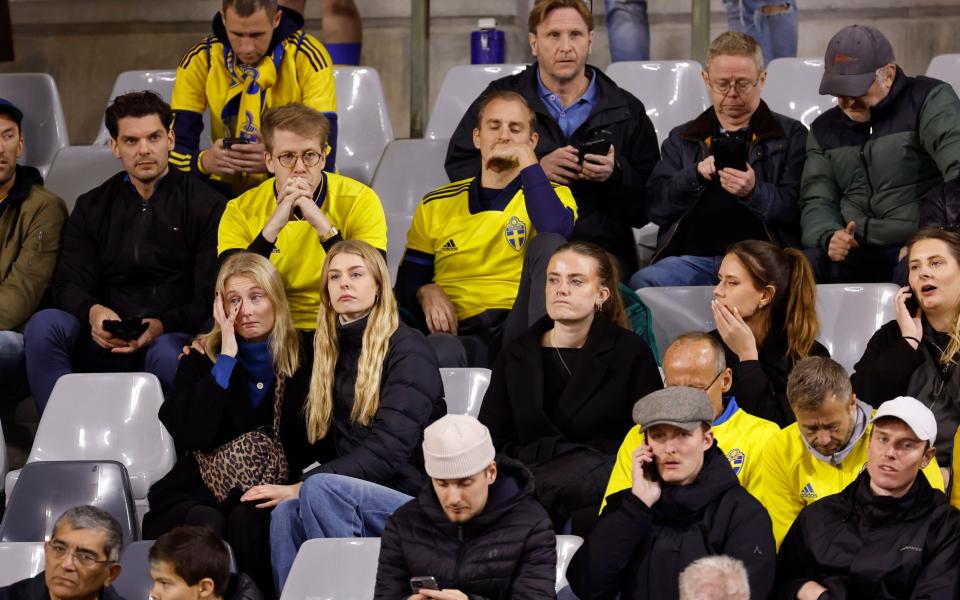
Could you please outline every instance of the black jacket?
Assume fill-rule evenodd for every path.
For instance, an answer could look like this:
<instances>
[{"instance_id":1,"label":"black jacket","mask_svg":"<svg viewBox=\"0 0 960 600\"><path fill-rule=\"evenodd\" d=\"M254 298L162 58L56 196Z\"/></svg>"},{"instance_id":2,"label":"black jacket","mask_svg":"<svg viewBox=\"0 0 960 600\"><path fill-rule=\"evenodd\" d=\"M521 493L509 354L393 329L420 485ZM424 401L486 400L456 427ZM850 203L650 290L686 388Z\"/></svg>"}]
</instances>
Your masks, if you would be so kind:
<instances>
[{"instance_id":1,"label":"black jacket","mask_svg":"<svg viewBox=\"0 0 960 600\"><path fill-rule=\"evenodd\" d=\"M688 486L664 485L660 500L650 509L628 489L610 496L600 519L583 545L573 557L567 575L572 589L580 600L613 599L619 594L622 600L672 599L678 597L678 580L681 571L693 561L708 555L727 555L742 561L748 572L752 599L765 600L773 584L776 553L771 521L766 511L756 499L740 485L725 456L715 445L704 454L704 465L697 479Z\"/></svg>"},{"instance_id":2,"label":"black jacket","mask_svg":"<svg viewBox=\"0 0 960 600\"><path fill-rule=\"evenodd\" d=\"M743 206L762 223L767 234L767 240L783 247L800 245L800 236L798 196L805 157L807 130L800 122L771 111L762 100L750 123L751 131L755 138L749 148L749 162L756 175L756 188L749 198L741 201ZM711 107L695 119L673 129L662 145L662 159L655 167L647 185L650 220L659 225L658 246L654 261L666 256L687 254L686 249L674 242L682 237L677 235L684 225L684 217L696 207L710 187L720 184L700 180L696 165L710 155L710 142L717 126L715 110Z\"/></svg>"},{"instance_id":3,"label":"black jacket","mask_svg":"<svg viewBox=\"0 0 960 600\"><path fill-rule=\"evenodd\" d=\"M18 581L8 586L0 588L0 600L50 600L50 593L45 581L45 572L41 571L39 574L31 578ZM124 600L113 588L109 586L102 589L100 596L100 600Z\"/></svg>"},{"instance_id":4,"label":"black jacket","mask_svg":"<svg viewBox=\"0 0 960 600\"><path fill-rule=\"evenodd\" d=\"M920 204L919 213L919 225L920 229L928 227L937 227L953 229L960 229L960 177L940 185L936 186L930 190Z\"/></svg>"},{"instance_id":5,"label":"black jacket","mask_svg":"<svg viewBox=\"0 0 960 600\"><path fill-rule=\"evenodd\" d=\"M859 598L874 600L900 600L911 598L954 600L960 580L960 513L950 506L945 495L931 487L921 472L910 490L903 498L879 497L871 493L869 473L865 471L839 494L831 495L805 507L800 513L782 543L777 561L775 598L794 599L799 589L806 581L813 580L829 589L818 600L835 600Z\"/></svg>"},{"instance_id":6,"label":"black jacket","mask_svg":"<svg viewBox=\"0 0 960 600\"><path fill-rule=\"evenodd\" d=\"M100 186L80 196L66 224L63 246L53 281L53 298L55 306L70 313L85 325L89 319L89 309L96 304L107 306L123 317L152 317L161 320L165 332L196 333L209 316L216 271L216 249L219 220L225 206L225 199L204 183L172 168L158 182L153 196L145 202L130 183L125 172L116 174Z\"/></svg>"},{"instance_id":7,"label":"black jacket","mask_svg":"<svg viewBox=\"0 0 960 600\"><path fill-rule=\"evenodd\" d=\"M522 72L492 82L469 108L454 133L449 145L445 165L446 171L452 182L480 174L480 152L473 146L472 132L476 125L481 101L489 92L501 90L515 91L525 98L536 115L536 130L539 135L536 153L539 158L567 145L577 146L601 137L612 142L616 161L614 172L606 182L575 181L570 186L578 205L578 217L571 239L595 242L618 257L625 277L637 269L636 250L631 227L641 227L648 222L645 193L645 184L660 157L654 128L641 101L622 88L597 68L588 66L596 77L597 107L585 122L567 139L541 99L537 86L538 63L534 63Z\"/></svg>"},{"instance_id":8,"label":"black jacket","mask_svg":"<svg viewBox=\"0 0 960 600\"><path fill-rule=\"evenodd\" d=\"M382 535L374 600L400 600L411 595L409 580L414 576L434 576L441 588L458 589L472 600L535 600L555 598L556 541L551 523L545 511L533 497L533 477L522 465L499 455L496 460L498 468L497 480L490 488L486 508L479 514L463 524L451 523L440 505L431 483L427 483L416 498L399 508L390 518Z\"/></svg>"},{"instance_id":9,"label":"black jacket","mask_svg":"<svg viewBox=\"0 0 960 600\"><path fill-rule=\"evenodd\" d=\"M539 464L561 453L570 445L584 445L613 456L632 425L632 408L637 399L663 386L653 353L640 337L599 315L594 320L568 385L554 404L556 408L548 415L544 408L544 371L540 339L553 324L549 317L544 317L502 351L493 369L490 385L482 403L479 418L490 430L498 451L530 465Z\"/></svg>"},{"instance_id":10,"label":"black jacket","mask_svg":"<svg viewBox=\"0 0 960 600\"><path fill-rule=\"evenodd\" d=\"M736 354L727 347L716 329L709 333L720 342L724 349L727 367L731 368L733 373L733 384L728 396L735 397L740 408L755 416L772 421L782 428L792 424L796 420L786 396L787 379L796 361L786 357L787 346L786 335L781 332L771 331L764 343L758 350L758 360L741 362ZM821 344L815 341L808 355L829 357L829 351Z\"/></svg>"},{"instance_id":11,"label":"black jacket","mask_svg":"<svg viewBox=\"0 0 960 600\"><path fill-rule=\"evenodd\" d=\"M371 424L367 427L351 421L358 366L367 319L360 320L338 328L339 354L335 369L333 422L328 439L332 439L332 448L327 444L330 454L319 461L323 464L305 474L330 473L353 477L386 486L407 494L415 494L424 482L422 449L423 429L446 413L442 382L434 353L418 331L401 324L390 340L381 377L379 407Z\"/></svg>"}]
</instances>

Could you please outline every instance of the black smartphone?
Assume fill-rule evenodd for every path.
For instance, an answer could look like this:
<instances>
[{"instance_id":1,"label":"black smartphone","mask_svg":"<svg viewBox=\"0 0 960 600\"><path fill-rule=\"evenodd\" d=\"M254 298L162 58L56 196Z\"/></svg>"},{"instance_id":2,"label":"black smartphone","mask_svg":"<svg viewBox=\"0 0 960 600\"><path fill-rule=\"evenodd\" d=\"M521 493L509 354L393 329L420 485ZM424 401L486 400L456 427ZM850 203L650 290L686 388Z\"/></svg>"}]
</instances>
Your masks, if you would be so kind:
<instances>
[{"instance_id":1,"label":"black smartphone","mask_svg":"<svg viewBox=\"0 0 960 600\"><path fill-rule=\"evenodd\" d=\"M600 138L602 139L596 139L583 143L578 146L579 163L582 165L586 154L591 154L605 156L609 151L611 144L610 140Z\"/></svg>"},{"instance_id":2,"label":"black smartphone","mask_svg":"<svg viewBox=\"0 0 960 600\"><path fill-rule=\"evenodd\" d=\"M650 481L659 482L661 479L656 462L656 457L654 456L652 462L644 464L642 468L647 477ZM649 448L649 443L645 433L643 444Z\"/></svg>"},{"instance_id":3,"label":"black smartphone","mask_svg":"<svg viewBox=\"0 0 960 600\"><path fill-rule=\"evenodd\" d=\"M729 168L741 171L746 171L749 151L748 143L744 140L738 137L732 136L726 137L718 137L713 141L711 151L715 158L715 167L718 171L724 168Z\"/></svg>"},{"instance_id":4,"label":"black smartphone","mask_svg":"<svg viewBox=\"0 0 960 600\"><path fill-rule=\"evenodd\" d=\"M410 585L411 589L414 594L418 593L421 589L440 590L439 586L434 576L418 576L410 578Z\"/></svg>"},{"instance_id":5,"label":"black smartphone","mask_svg":"<svg viewBox=\"0 0 960 600\"><path fill-rule=\"evenodd\" d=\"M145 332L149 325L140 318L133 317L120 320L103 320L103 328L112 335L126 341L136 340Z\"/></svg>"},{"instance_id":6,"label":"black smartphone","mask_svg":"<svg viewBox=\"0 0 960 600\"><path fill-rule=\"evenodd\" d=\"M223 148L228 149L235 145L242 145L248 143L240 137L224 137L223 140Z\"/></svg>"},{"instance_id":7,"label":"black smartphone","mask_svg":"<svg viewBox=\"0 0 960 600\"><path fill-rule=\"evenodd\" d=\"M917 294L911 287L910 296L904 299L906 309L911 316L916 316L920 307L919 303L917 299Z\"/></svg>"}]
</instances>

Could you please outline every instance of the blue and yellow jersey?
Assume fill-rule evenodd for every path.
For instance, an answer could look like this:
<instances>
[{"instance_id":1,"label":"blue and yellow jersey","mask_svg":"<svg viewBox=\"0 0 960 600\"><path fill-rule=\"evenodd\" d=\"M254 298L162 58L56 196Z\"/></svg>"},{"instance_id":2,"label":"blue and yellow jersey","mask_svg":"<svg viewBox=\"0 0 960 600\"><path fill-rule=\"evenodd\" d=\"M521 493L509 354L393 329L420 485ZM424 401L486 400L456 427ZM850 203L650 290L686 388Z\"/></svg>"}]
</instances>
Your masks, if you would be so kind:
<instances>
[{"instance_id":1,"label":"blue and yellow jersey","mask_svg":"<svg viewBox=\"0 0 960 600\"><path fill-rule=\"evenodd\" d=\"M714 422L713 430L718 446L727 457L742 486L755 495L753 488L756 483L761 456L769 439L781 430L775 423L752 415L740 409L737 405L735 399L731 397L725 410ZM628 432L617 454L616 462L604 495L604 506L608 497L615 493L632 487L632 453L644 440L644 435L640 430L640 426L636 425Z\"/></svg>"},{"instance_id":2,"label":"blue and yellow jersey","mask_svg":"<svg viewBox=\"0 0 960 600\"><path fill-rule=\"evenodd\" d=\"M468 318L490 309L511 309L518 291L526 244L536 233L527 210L520 176L513 183L502 191L500 197L505 203L502 209L478 209L479 179L472 178L448 184L426 195L417 207L408 233L405 260L415 262L421 259L434 265L434 282L442 288L456 309L458 321ZM568 187L552 184L553 190L564 206L576 217L577 205Z\"/></svg>"},{"instance_id":3,"label":"blue and yellow jersey","mask_svg":"<svg viewBox=\"0 0 960 600\"><path fill-rule=\"evenodd\" d=\"M326 254L315 229L306 220L291 220L280 232L269 259L282 275L296 329L311 330L316 328L322 265ZM335 174L325 174L317 195L317 203L330 221L340 232L343 238L364 241L385 252L387 245L387 231L385 214L379 199L373 190L360 182ZM275 179L271 178L235 199L228 202L220 222L218 236L218 255L229 249L246 249L259 235L276 208Z\"/></svg>"}]
</instances>

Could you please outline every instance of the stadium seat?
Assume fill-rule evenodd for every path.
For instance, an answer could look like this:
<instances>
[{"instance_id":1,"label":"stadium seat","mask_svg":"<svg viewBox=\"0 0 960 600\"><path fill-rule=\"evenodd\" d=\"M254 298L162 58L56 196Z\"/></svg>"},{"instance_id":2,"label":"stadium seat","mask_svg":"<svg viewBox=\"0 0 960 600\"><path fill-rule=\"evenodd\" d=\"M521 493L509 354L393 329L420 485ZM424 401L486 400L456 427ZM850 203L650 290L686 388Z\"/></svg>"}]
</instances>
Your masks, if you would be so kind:
<instances>
[{"instance_id":1,"label":"stadium seat","mask_svg":"<svg viewBox=\"0 0 960 600\"><path fill-rule=\"evenodd\" d=\"M960 54L944 54L933 57L926 71L926 75L933 78L939 79L951 84L955 91L960 95Z\"/></svg>"},{"instance_id":2,"label":"stadium seat","mask_svg":"<svg viewBox=\"0 0 960 600\"><path fill-rule=\"evenodd\" d=\"M122 569L120 575L112 584L118 594L126 600L144 600L148 599L153 583L150 577L150 569L148 557L150 549L156 541L152 540L142 540L125 545L121 553L120 562ZM228 544L224 542L231 554L230 571L234 575L237 571L232 551Z\"/></svg>"},{"instance_id":3,"label":"stadium seat","mask_svg":"<svg viewBox=\"0 0 960 600\"><path fill-rule=\"evenodd\" d=\"M149 487L173 467L176 457L173 440L156 416L164 398L159 382L154 375L146 373L99 373L95 374L71 374L63 376L57 381L40 422L33 446L26 462L69 460L113 460L122 462L129 474L130 484L140 518L148 508L146 498ZM7 474L6 493L9 500L16 484L17 471Z\"/></svg>"},{"instance_id":4,"label":"stadium seat","mask_svg":"<svg viewBox=\"0 0 960 600\"><path fill-rule=\"evenodd\" d=\"M483 398L490 382L491 370L484 368L444 368L440 370L443 381L444 391L448 414L463 414L478 417Z\"/></svg>"},{"instance_id":5,"label":"stadium seat","mask_svg":"<svg viewBox=\"0 0 960 600\"><path fill-rule=\"evenodd\" d=\"M655 339L661 358L672 340L681 334L690 331L710 331L715 328L710 302L712 297L714 286L684 286L682 287L649 287L636 290L641 299L651 312Z\"/></svg>"},{"instance_id":6,"label":"stadium seat","mask_svg":"<svg viewBox=\"0 0 960 600\"><path fill-rule=\"evenodd\" d=\"M45 563L44 546L43 542L0 542L0 587L4 587L21 580L32 577L44 570Z\"/></svg>"},{"instance_id":7,"label":"stadium seat","mask_svg":"<svg viewBox=\"0 0 960 600\"><path fill-rule=\"evenodd\" d=\"M301 545L282 591L281 600L324 600L373 598L380 547L380 538L330 538L330 539L309 539Z\"/></svg>"},{"instance_id":8,"label":"stadium seat","mask_svg":"<svg viewBox=\"0 0 960 600\"><path fill-rule=\"evenodd\" d=\"M387 264L392 284L396 284L398 269L403 257L407 236L412 220L412 215L398 215L386 213L388 241L387 256Z\"/></svg>"},{"instance_id":9,"label":"stadium seat","mask_svg":"<svg viewBox=\"0 0 960 600\"><path fill-rule=\"evenodd\" d=\"M529 65L525 64L493 64L489 65L458 65L451 68L447 73L441 85L429 119L424 137L430 139L449 139L469 107L492 81L523 71Z\"/></svg>"},{"instance_id":10,"label":"stadium seat","mask_svg":"<svg viewBox=\"0 0 960 600\"><path fill-rule=\"evenodd\" d=\"M820 95L818 91L824 63L823 58L781 58L771 61L767 67L768 76L762 94L763 99L773 111L793 118L801 122L809 129L813 121L821 114L836 105L836 99L828 95Z\"/></svg>"},{"instance_id":11,"label":"stadium seat","mask_svg":"<svg viewBox=\"0 0 960 600\"><path fill-rule=\"evenodd\" d=\"M111 514L120 524L123 534L124 544L139 539L138 522L126 469L121 463L114 461L46 461L28 463L20 472L17 485L11 497L0 526L0 541L6 542L41 541L48 539L55 521L67 509L81 505L93 505Z\"/></svg>"},{"instance_id":12,"label":"stadium seat","mask_svg":"<svg viewBox=\"0 0 960 600\"><path fill-rule=\"evenodd\" d=\"M695 118L710 105L709 96L701 76L701 65L695 61L637 61L617 62L610 64L605 73L620 86L642 101L656 130L658 143L662 143L673 128Z\"/></svg>"},{"instance_id":13,"label":"stadium seat","mask_svg":"<svg viewBox=\"0 0 960 600\"><path fill-rule=\"evenodd\" d=\"M69 141L65 118L57 86L53 78L47 73L0 73L0 96L12 102L24 112L22 134L25 141L23 154L19 161L21 164L37 167L45 178L54 157L59 149L69 145Z\"/></svg>"},{"instance_id":14,"label":"stadium seat","mask_svg":"<svg viewBox=\"0 0 960 600\"><path fill-rule=\"evenodd\" d=\"M2 429L0 426L0 480L4 479L6 475L8 467L7 452L5 440Z\"/></svg>"},{"instance_id":15,"label":"stadium seat","mask_svg":"<svg viewBox=\"0 0 960 600\"><path fill-rule=\"evenodd\" d=\"M63 199L66 203L68 211L72 211L79 196L102 184L107 179L123 169L121 163L108 148L101 146L69 146L61 149L55 157L45 180L45 187Z\"/></svg>"},{"instance_id":16,"label":"stadium seat","mask_svg":"<svg viewBox=\"0 0 960 600\"><path fill-rule=\"evenodd\" d=\"M817 312L820 329L818 340L829 350L831 357L842 365L849 373L853 373L853 367L863 354L872 335L884 324L896 318L893 299L899 288L890 282L879 284L822 284L817 286Z\"/></svg>"},{"instance_id":17,"label":"stadium seat","mask_svg":"<svg viewBox=\"0 0 960 600\"><path fill-rule=\"evenodd\" d=\"M557 547L556 581L555 588L558 593L568 586L566 575L567 568L574 555L584 542L583 538L575 535L556 535Z\"/></svg>"},{"instance_id":18,"label":"stadium seat","mask_svg":"<svg viewBox=\"0 0 960 600\"><path fill-rule=\"evenodd\" d=\"M379 73L371 67L358 67L336 66L334 70L336 85L338 128L336 167L340 173L369 185L385 148L395 138Z\"/></svg>"}]
</instances>

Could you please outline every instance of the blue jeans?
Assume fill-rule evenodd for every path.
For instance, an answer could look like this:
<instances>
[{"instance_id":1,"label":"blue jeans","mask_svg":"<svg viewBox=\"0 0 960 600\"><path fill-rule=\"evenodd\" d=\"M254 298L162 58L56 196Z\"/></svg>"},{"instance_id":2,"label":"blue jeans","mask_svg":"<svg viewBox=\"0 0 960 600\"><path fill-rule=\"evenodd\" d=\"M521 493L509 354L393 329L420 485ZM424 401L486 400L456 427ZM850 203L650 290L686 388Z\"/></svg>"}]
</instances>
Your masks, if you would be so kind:
<instances>
[{"instance_id":1,"label":"blue jeans","mask_svg":"<svg viewBox=\"0 0 960 600\"><path fill-rule=\"evenodd\" d=\"M797 53L798 27L798 17L797 0L724 0L730 30L747 34L755 38L762 48L765 65L776 58L795 57ZM789 5L789 11L765 15L762 11L763 6Z\"/></svg>"},{"instance_id":2,"label":"blue jeans","mask_svg":"<svg viewBox=\"0 0 960 600\"><path fill-rule=\"evenodd\" d=\"M700 286L717 284L717 275L723 256L706 257L696 256L671 256L664 258L649 266L643 268L636 272L629 280L629 286L633 289L648 287L679 286Z\"/></svg>"},{"instance_id":3,"label":"blue jeans","mask_svg":"<svg viewBox=\"0 0 960 600\"><path fill-rule=\"evenodd\" d=\"M649 60L650 54L650 39L649 22L647 12L647 0L605 0L606 18L609 44L611 56L611 62Z\"/></svg>"},{"instance_id":4,"label":"blue jeans","mask_svg":"<svg viewBox=\"0 0 960 600\"><path fill-rule=\"evenodd\" d=\"M22 334L12 331L0 331L0 405L8 403L16 403L21 399L24 391L23 387L24 375L24 344Z\"/></svg>"},{"instance_id":5,"label":"blue jeans","mask_svg":"<svg viewBox=\"0 0 960 600\"><path fill-rule=\"evenodd\" d=\"M183 333L166 333L156 338L145 351L129 355L113 354L97 346L91 337L89 327L67 312L56 309L46 309L35 314L27 323L24 335L28 382L38 411L41 415L57 380L63 375L75 372L128 372L145 371L156 375L167 394L172 390L178 364L178 357L184 345L190 344L191 336Z\"/></svg>"},{"instance_id":6,"label":"blue jeans","mask_svg":"<svg viewBox=\"0 0 960 600\"><path fill-rule=\"evenodd\" d=\"M277 594L281 592L300 546L308 539L323 538L380 537L388 519L398 508L412 499L412 497L387 487L359 479L340 475L322 473L308 477L304 482L298 499L285 501L274 508L270 523L270 541L272 565Z\"/></svg>"}]
</instances>

